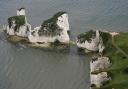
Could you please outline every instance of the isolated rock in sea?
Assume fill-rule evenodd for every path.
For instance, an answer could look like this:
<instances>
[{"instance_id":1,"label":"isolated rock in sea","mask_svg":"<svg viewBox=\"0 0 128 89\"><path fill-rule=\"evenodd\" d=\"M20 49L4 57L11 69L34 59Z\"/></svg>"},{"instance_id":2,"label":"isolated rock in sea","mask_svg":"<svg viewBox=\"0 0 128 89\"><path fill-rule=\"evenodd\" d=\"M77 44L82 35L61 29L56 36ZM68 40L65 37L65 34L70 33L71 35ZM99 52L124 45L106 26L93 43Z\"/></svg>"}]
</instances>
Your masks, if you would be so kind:
<instances>
[{"instance_id":1,"label":"isolated rock in sea","mask_svg":"<svg viewBox=\"0 0 128 89\"><path fill-rule=\"evenodd\" d=\"M29 33L31 29L31 25L27 22L27 18L25 12L25 8L21 8L17 10L17 15L15 16L9 17L8 20L7 33L9 35L15 35L23 37L28 37Z\"/></svg>"},{"instance_id":2,"label":"isolated rock in sea","mask_svg":"<svg viewBox=\"0 0 128 89\"><path fill-rule=\"evenodd\" d=\"M98 51L102 53L105 47L103 43L101 33L100 35L101 32L97 30L95 31L91 30L87 32L82 34L78 35L76 43L77 43L78 48L80 48L90 51L94 51L92 52Z\"/></svg>"},{"instance_id":3,"label":"isolated rock in sea","mask_svg":"<svg viewBox=\"0 0 128 89\"><path fill-rule=\"evenodd\" d=\"M21 8L17 10L17 15L15 16L10 17L8 20L8 24L6 32L7 32L8 36L8 40L12 42L16 42L14 43L20 42L32 47L42 48L51 47L55 47L64 48L68 46L67 44L68 44L70 40L68 32L69 30L70 32L68 19L68 15L67 13L62 11L57 13L51 18L45 21L40 25L42 26L36 27L32 30L30 24L28 24L27 19L25 12L25 9L23 8Z\"/></svg>"},{"instance_id":4,"label":"isolated rock in sea","mask_svg":"<svg viewBox=\"0 0 128 89\"><path fill-rule=\"evenodd\" d=\"M111 63L108 57L99 57L97 58L92 58L92 59L90 63L90 69L91 67L90 71L93 72L101 70L108 68L111 64Z\"/></svg>"},{"instance_id":5,"label":"isolated rock in sea","mask_svg":"<svg viewBox=\"0 0 128 89\"><path fill-rule=\"evenodd\" d=\"M41 26L34 28L35 29L31 31L28 37L30 42L37 43L53 43L57 41L58 42L65 43L69 43L70 40L68 32L70 29L69 29L68 14L65 12L59 12L57 13L51 18L43 22Z\"/></svg>"},{"instance_id":6,"label":"isolated rock in sea","mask_svg":"<svg viewBox=\"0 0 128 89\"><path fill-rule=\"evenodd\" d=\"M91 87L95 87L99 88L105 84L107 82L111 80L112 79L108 76L107 72L102 72L98 74L92 74L90 75L91 81Z\"/></svg>"}]
</instances>

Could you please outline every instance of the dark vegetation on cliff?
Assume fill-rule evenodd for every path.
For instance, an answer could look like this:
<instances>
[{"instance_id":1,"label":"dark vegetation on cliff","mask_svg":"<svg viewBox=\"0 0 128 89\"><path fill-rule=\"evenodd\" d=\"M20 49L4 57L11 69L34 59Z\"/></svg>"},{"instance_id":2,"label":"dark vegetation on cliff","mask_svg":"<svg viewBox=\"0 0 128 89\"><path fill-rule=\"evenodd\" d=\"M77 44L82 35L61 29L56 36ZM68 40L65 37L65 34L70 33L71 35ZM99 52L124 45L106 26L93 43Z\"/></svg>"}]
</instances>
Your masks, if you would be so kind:
<instances>
[{"instance_id":1,"label":"dark vegetation on cliff","mask_svg":"<svg viewBox=\"0 0 128 89\"><path fill-rule=\"evenodd\" d=\"M12 21L15 21L16 23L16 28L18 28L23 25L25 24L25 16L23 15L19 16L13 16L8 18L8 23L10 28L12 25Z\"/></svg>"},{"instance_id":2,"label":"dark vegetation on cliff","mask_svg":"<svg viewBox=\"0 0 128 89\"><path fill-rule=\"evenodd\" d=\"M56 13L53 17L47 20L42 23L41 28L38 33L41 37L43 35L50 36L54 36L59 35L62 30L57 24L58 17L66 13L66 12L61 11L61 12Z\"/></svg>"},{"instance_id":3,"label":"dark vegetation on cliff","mask_svg":"<svg viewBox=\"0 0 128 89\"><path fill-rule=\"evenodd\" d=\"M56 24L56 23L58 19L58 17L59 17L67 12L59 11L61 12L57 12L54 16L53 14L53 17L47 20L42 23L42 27L46 25L47 23L51 23Z\"/></svg>"},{"instance_id":4,"label":"dark vegetation on cliff","mask_svg":"<svg viewBox=\"0 0 128 89\"><path fill-rule=\"evenodd\" d=\"M109 40L110 38L111 40L111 36L108 32L104 32L100 31L100 35L102 39L104 45L107 45Z\"/></svg>"},{"instance_id":5,"label":"dark vegetation on cliff","mask_svg":"<svg viewBox=\"0 0 128 89\"><path fill-rule=\"evenodd\" d=\"M91 41L91 38L94 38L96 36L96 32L93 30L91 30L85 33L80 34L77 36L78 42L82 43L86 41L87 39L87 41Z\"/></svg>"},{"instance_id":6,"label":"dark vegetation on cliff","mask_svg":"<svg viewBox=\"0 0 128 89\"><path fill-rule=\"evenodd\" d=\"M78 40L78 42L82 43L86 41L86 39L89 43L91 40L91 38L95 38L96 36L96 31L92 30L89 31L85 33L83 33L77 36ZM107 32L105 32L99 31L100 35L101 39L102 37L103 43L104 44L108 44L106 43L110 40L108 39L111 39L111 35Z\"/></svg>"}]
</instances>

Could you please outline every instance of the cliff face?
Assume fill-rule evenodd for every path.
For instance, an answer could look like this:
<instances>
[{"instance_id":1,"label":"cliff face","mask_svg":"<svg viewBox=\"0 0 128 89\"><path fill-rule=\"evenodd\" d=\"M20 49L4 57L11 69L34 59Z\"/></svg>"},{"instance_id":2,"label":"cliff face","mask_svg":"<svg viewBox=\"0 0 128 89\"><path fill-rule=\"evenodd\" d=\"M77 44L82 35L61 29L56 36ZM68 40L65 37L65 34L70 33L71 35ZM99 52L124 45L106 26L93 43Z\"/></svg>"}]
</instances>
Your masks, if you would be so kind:
<instances>
[{"instance_id":1,"label":"cliff face","mask_svg":"<svg viewBox=\"0 0 128 89\"><path fill-rule=\"evenodd\" d=\"M64 12L59 12L57 13L51 18L43 22L41 26L34 28L35 29L31 31L28 37L30 41L31 42L35 42L33 43L38 42L45 43L58 41L64 43L69 43L69 39L70 41L68 33L69 29L68 16L68 14Z\"/></svg>"},{"instance_id":2,"label":"cliff face","mask_svg":"<svg viewBox=\"0 0 128 89\"><path fill-rule=\"evenodd\" d=\"M103 69L107 69L111 64L109 58L107 57L97 57L99 58L94 58L93 60L93 57L90 63L90 72L93 72L98 71Z\"/></svg>"},{"instance_id":3,"label":"cliff face","mask_svg":"<svg viewBox=\"0 0 128 89\"><path fill-rule=\"evenodd\" d=\"M95 87L100 88L102 86L104 86L102 85L106 83L106 82L111 80L111 78L109 77L107 72L102 72L98 74L92 74L91 77L91 87Z\"/></svg>"},{"instance_id":4,"label":"cliff face","mask_svg":"<svg viewBox=\"0 0 128 89\"><path fill-rule=\"evenodd\" d=\"M15 35L25 37L27 37L31 29L31 25L29 24L28 24L25 13L25 9L23 8L17 10L17 15L15 16L13 16L8 19L8 23L9 25L7 27L7 34L10 35Z\"/></svg>"},{"instance_id":5,"label":"cliff face","mask_svg":"<svg viewBox=\"0 0 128 89\"><path fill-rule=\"evenodd\" d=\"M27 19L25 13L25 9L23 8L17 10L17 16L13 16L8 19L7 33L8 35L12 35L13 37L13 35L22 37L26 37L28 38L30 42L35 43L52 43L58 41L62 43L69 43L69 37L68 32L70 29L69 30L68 14L65 12L60 12L56 13L53 17L43 22L39 27L35 27L32 31L31 26L32 25L28 24Z\"/></svg>"},{"instance_id":6,"label":"cliff face","mask_svg":"<svg viewBox=\"0 0 128 89\"><path fill-rule=\"evenodd\" d=\"M78 47L81 48L88 49L86 50L93 51L97 51L102 52L104 50L104 46L102 40L102 38L100 34L100 31L96 30L98 31L94 31L92 30L84 34L80 34L77 38L77 41L76 42Z\"/></svg>"}]
</instances>

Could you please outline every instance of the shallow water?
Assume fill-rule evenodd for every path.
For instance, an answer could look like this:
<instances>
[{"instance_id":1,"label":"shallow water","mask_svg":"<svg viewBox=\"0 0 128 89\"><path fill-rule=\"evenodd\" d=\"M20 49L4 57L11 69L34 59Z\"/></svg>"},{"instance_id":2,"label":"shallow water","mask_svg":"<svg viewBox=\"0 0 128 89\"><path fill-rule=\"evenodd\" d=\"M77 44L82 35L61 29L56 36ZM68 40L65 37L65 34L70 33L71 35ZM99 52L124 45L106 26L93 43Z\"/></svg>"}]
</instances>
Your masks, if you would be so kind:
<instances>
[{"instance_id":1,"label":"shallow water","mask_svg":"<svg viewBox=\"0 0 128 89\"><path fill-rule=\"evenodd\" d=\"M61 51L53 50L46 50L27 48L21 45L14 45L7 42L3 33L0 33L0 85L0 89L89 89L89 57L86 55L78 55L76 47L72 47L68 50ZM87 31L91 29L100 29L112 31L127 31L128 25L128 0L62 0L8 0L0 0L0 21L1 25L5 24L7 23L7 19L8 17L16 14L16 9L21 7L25 7L26 8L28 20L33 27L36 26L40 25L42 22L50 17L55 13L63 10L68 12L69 16L70 25L71 31L71 36L72 40L74 40L77 34Z\"/></svg>"}]
</instances>

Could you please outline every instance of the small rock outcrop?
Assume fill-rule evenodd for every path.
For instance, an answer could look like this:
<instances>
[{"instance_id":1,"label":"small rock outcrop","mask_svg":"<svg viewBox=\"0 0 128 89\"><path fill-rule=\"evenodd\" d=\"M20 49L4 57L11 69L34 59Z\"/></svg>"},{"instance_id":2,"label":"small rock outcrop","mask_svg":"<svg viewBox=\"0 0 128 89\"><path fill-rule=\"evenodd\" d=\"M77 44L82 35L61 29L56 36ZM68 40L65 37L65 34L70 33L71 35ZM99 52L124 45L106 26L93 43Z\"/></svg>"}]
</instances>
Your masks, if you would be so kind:
<instances>
[{"instance_id":1,"label":"small rock outcrop","mask_svg":"<svg viewBox=\"0 0 128 89\"><path fill-rule=\"evenodd\" d=\"M101 70L108 68L111 64L111 63L108 57L99 57L97 58L92 58L92 60L90 62L90 69L91 67L90 71L93 72Z\"/></svg>"},{"instance_id":2,"label":"small rock outcrop","mask_svg":"<svg viewBox=\"0 0 128 89\"><path fill-rule=\"evenodd\" d=\"M87 32L82 34L78 35L76 43L77 43L78 48L81 48L92 52L93 50L93 52L98 51L102 53L104 49L105 48L102 40L102 35L101 37L100 31L96 30L96 31L91 30Z\"/></svg>"},{"instance_id":3,"label":"small rock outcrop","mask_svg":"<svg viewBox=\"0 0 128 89\"><path fill-rule=\"evenodd\" d=\"M107 82L111 80L112 79L108 76L107 72L102 72L98 74L91 74L90 79L91 77L91 87L95 87L99 88L105 84Z\"/></svg>"}]
</instances>

